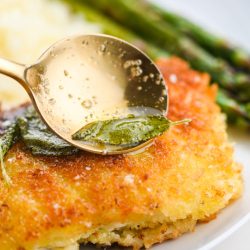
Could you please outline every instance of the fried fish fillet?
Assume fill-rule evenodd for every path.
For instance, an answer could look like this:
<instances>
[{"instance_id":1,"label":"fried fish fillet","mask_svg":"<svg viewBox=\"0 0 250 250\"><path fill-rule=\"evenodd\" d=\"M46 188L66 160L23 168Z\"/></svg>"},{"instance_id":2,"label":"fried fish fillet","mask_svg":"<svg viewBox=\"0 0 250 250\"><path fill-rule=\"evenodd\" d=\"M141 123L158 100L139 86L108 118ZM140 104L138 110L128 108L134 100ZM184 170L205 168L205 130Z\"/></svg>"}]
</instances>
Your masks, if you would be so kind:
<instances>
[{"instance_id":1,"label":"fried fish fillet","mask_svg":"<svg viewBox=\"0 0 250 250\"><path fill-rule=\"evenodd\" d=\"M163 73L169 88L170 100L170 107L168 117L173 120L192 118L191 124L173 127L161 136L155 139L153 144L143 151L128 155L102 156L83 152L78 155L63 157L43 157L33 156L20 141L14 145L5 158L6 169L13 183L9 188L1 178L0 182L0 250L47 249L78 249L78 244L89 242L100 245L108 245L115 243L124 246L132 246L135 250L144 247L149 248L152 244L175 238L186 232L193 231L197 222L210 220L215 217L216 213L240 196L242 189L241 168L233 159L233 149L228 140L225 128L225 119L215 102L216 90L216 85L209 86L209 75L190 70L187 63L177 58L158 60L158 65Z\"/></svg>"}]
</instances>

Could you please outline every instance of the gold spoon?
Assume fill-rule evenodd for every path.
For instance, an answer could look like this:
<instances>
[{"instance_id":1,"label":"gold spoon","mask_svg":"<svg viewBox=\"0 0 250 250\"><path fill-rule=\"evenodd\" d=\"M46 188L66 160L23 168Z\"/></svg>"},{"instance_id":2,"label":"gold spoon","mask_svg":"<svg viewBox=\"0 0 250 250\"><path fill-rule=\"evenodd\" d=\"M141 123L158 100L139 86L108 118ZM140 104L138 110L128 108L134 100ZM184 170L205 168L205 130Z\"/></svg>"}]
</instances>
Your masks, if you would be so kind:
<instances>
[{"instance_id":1,"label":"gold spoon","mask_svg":"<svg viewBox=\"0 0 250 250\"><path fill-rule=\"evenodd\" d=\"M162 75L154 63L142 52L134 46L120 39L106 35L98 34L96 35L84 35L67 38L60 41L51 46L39 59L35 64L29 66L16 63L0 58L0 72L15 79L22 85L29 95L33 104L43 120L55 134L75 146L79 148L90 152L102 154L112 154L125 153L136 150L144 146L150 142L143 143L135 147L109 146L102 146L76 140L72 140L71 136L78 130L89 123L98 120L124 117L129 114L139 115L158 114L166 114L168 105L167 90Z\"/></svg>"}]
</instances>

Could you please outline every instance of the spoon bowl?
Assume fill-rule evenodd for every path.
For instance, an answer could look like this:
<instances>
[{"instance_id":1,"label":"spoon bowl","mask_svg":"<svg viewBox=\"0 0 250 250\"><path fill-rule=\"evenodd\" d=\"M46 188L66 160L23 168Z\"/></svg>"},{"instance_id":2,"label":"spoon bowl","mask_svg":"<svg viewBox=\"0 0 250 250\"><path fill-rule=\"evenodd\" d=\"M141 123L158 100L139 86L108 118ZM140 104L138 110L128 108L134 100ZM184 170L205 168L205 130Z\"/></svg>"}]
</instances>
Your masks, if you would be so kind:
<instances>
[{"instance_id":1,"label":"spoon bowl","mask_svg":"<svg viewBox=\"0 0 250 250\"><path fill-rule=\"evenodd\" d=\"M26 66L12 63L3 59L0 60L0 72L1 72L14 78L21 83L28 93L34 105L44 121L57 135L73 145L79 148L90 152L102 154L112 154L125 153L136 150L148 144L150 141L142 143L136 146L105 146L72 139L71 136L79 129L93 121L117 118L123 118L130 114L137 115L147 115L166 114L167 110L168 102L166 85L160 72L154 63L142 52L132 45L120 39L105 35L83 35L64 39L54 44L39 58L38 62L30 66Z\"/></svg>"}]
</instances>

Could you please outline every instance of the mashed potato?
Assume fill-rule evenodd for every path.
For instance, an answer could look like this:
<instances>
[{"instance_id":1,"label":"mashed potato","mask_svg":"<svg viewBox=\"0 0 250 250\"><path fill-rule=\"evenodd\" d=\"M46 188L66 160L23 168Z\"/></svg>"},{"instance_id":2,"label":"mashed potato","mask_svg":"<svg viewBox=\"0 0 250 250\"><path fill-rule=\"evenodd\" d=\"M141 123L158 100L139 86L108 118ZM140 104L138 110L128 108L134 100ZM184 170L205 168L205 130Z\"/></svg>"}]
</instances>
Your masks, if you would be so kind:
<instances>
[{"instance_id":1,"label":"mashed potato","mask_svg":"<svg viewBox=\"0 0 250 250\"><path fill-rule=\"evenodd\" d=\"M92 33L100 32L101 31L98 25L87 23L82 16L72 15L67 7L63 4L57 1L41 0L0 0L0 56L19 62L27 64L33 63L52 43L66 36L75 34ZM26 92L15 81L4 76L0 75L0 99L4 105L15 105L28 99Z\"/></svg>"}]
</instances>

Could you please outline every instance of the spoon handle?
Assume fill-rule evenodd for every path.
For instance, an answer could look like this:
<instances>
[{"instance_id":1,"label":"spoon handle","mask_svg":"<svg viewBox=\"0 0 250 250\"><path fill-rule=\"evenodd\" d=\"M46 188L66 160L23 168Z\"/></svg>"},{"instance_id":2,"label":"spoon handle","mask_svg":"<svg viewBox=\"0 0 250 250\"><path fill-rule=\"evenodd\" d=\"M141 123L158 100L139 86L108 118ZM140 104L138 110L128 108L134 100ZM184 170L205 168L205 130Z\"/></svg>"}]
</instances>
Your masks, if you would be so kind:
<instances>
[{"instance_id":1,"label":"spoon handle","mask_svg":"<svg viewBox=\"0 0 250 250\"><path fill-rule=\"evenodd\" d=\"M1 73L14 79L20 83L21 85L25 87L26 86L26 82L24 76L25 69L26 69L25 65L13 62L9 60L3 59L5 58L0 58L0 73Z\"/></svg>"}]
</instances>

